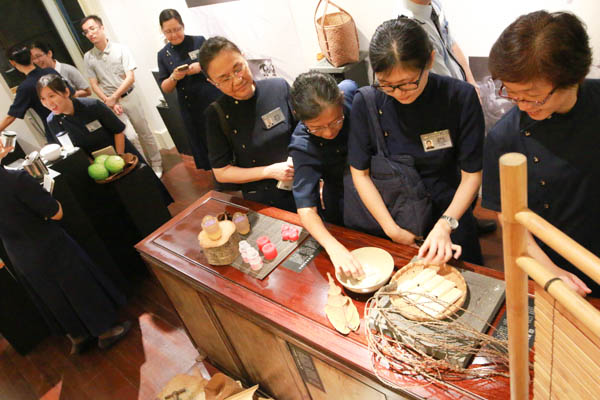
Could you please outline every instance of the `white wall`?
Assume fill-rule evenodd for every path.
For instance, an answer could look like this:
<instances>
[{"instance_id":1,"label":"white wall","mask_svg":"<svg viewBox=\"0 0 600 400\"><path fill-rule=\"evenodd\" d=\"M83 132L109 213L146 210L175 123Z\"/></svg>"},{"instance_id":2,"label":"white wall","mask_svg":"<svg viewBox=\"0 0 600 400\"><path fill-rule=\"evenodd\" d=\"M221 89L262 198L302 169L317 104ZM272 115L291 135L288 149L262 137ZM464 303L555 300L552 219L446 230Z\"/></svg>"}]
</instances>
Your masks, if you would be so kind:
<instances>
[{"instance_id":1,"label":"white wall","mask_svg":"<svg viewBox=\"0 0 600 400\"><path fill-rule=\"evenodd\" d=\"M188 9L184 0L79 0L85 13L97 13L104 19L109 37L130 47L137 63L136 84L144 93L146 109L150 126L155 131L164 130L164 126L155 108L161 93L149 71L156 68L156 53L164 44L158 23L158 15L163 8L175 8L182 14L187 34L201 34L205 36L224 35L232 39L251 57L271 56L279 74L290 81L299 73L308 70L315 62L315 57L319 49L313 20L314 10L318 0L244 0ZM595 19L600 13L600 2L593 0L442 0L455 38L460 44L467 56L487 56L490 48L503 29L519 15L539 9L545 9L549 11L568 10L577 14L587 25L595 56L595 63L599 65L600 41L600 25L595 23ZM337 4L346 9L354 18L358 29L362 49L367 49L369 40L378 25L385 20L397 16L401 0L336 0Z\"/></svg>"}]
</instances>

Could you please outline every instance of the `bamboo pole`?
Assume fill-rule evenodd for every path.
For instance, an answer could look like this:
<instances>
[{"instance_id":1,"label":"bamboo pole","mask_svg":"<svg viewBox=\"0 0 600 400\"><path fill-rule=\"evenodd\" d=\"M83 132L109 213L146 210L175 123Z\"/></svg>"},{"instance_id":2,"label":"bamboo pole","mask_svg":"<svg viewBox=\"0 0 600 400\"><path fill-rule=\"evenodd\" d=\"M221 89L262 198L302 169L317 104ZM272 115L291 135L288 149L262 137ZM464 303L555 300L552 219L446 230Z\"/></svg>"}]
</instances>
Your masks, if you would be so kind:
<instances>
[{"instance_id":1,"label":"bamboo pole","mask_svg":"<svg viewBox=\"0 0 600 400\"><path fill-rule=\"evenodd\" d=\"M597 283L600 284L600 259L591 252L538 215L530 210L518 212L515 217L518 222L524 225L527 229L583 272Z\"/></svg>"},{"instance_id":2,"label":"bamboo pole","mask_svg":"<svg viewBox=\"0 0 600 400\"><path fill-rule=\"evenodd\" d=\"M550 285L547 291L551 295L579 321L583 324L597 336L600 337L600 312L582 297L572 290L561 280L557 280ZM542 287L551 279L555 278L555 275L537 261L530 257L519 257L516 261L518 265Z\"/></svg>"},{"instance_id":3,"label":"bamboo pole","mask_svg":"<svg viewBox=\"0 0 600 400\"><path fill-rule=\"evenodd\" d=\"M507 153L500 158L500 177L503 230L503 241L504 267L506 286L506 298L508 333L511 399L527 399L529 395L529 375L528 318L527 273L517 266L516 259L526 253L526 229L514 219L515 214L527 208L527 178L526 157L518 153Z\"/></svg>"}]
</instances>

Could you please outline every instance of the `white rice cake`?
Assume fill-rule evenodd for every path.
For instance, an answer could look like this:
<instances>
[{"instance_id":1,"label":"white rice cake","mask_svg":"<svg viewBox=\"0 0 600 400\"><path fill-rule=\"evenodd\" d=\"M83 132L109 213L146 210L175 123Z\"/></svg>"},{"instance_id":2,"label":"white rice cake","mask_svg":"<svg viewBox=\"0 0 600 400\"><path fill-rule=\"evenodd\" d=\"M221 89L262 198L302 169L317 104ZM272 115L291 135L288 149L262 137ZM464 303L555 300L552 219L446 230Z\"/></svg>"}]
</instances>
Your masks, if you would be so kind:
<instances>
[{"instance_id":1,"label":"white rice cake","mask_svg":"<svg viewBox=\"0 0 600 400\"><path fill-rule=\"evenodd\" d=\"M433 278L428 281L423 285L422 286L425 292L432 292L435 287L436 287L440 284L446 280L441 276L436 274Z\"/></svg>"},{"instance_id":2,"label":"white rice cake","mask_svg":"<svg viewBox=\"0 0 600 400\"><path fill-rule=\"evenodd\" d=\"M439 299L444 305L449 306L455 303L462 295L462 291L456 288L452 288L451 290L439 298Z\"/></svg>"},{"instance_id":3,"label":"white rice cake","mask_svg":"<svg viewBox=\"0 0 600 400\"><path fill-rule=\"evenodd\" d=\"M431 295L437 298L440 298L448 292L455 287L455 283L451 281L444 278L444 281L442 282L436 287L432 290Z\"/></svg>"},{"instance_id":4,"label":"white rice cake","mask_svg":"<svg viewBox=\"0 0 600 400\"><path fill-rule=\"evenodd\" d=\"M437 274L437 270L432 268L426 268L413 278L409 280L402 282L398 287L398 292L413 291L417 287L422 285L435 275Z\"/></svg>"}]
</instances>

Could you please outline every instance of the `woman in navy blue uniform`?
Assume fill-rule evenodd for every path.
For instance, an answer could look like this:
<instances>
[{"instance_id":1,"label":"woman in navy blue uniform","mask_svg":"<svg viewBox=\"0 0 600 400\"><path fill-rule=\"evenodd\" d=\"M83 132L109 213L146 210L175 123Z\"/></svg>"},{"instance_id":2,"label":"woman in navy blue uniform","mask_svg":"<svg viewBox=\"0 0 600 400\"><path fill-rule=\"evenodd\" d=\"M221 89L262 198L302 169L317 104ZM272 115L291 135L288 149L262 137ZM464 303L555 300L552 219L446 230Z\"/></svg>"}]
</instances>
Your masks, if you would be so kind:
<instances>
[{"instance_id":1,"label":"woman in navy blue uniform","mask_svg":"<svg viewBox=\"0 0 600 400\"><path fill-rule=\"evenodd\" d=\"M357 89L356 83L350 80L344 80L338 85L330 75L316 72L308 72L300 75L295 79L290 96L295 116L300 121L293 133L288 152L292 158L294 167L294 176L293 195L302 224L325 249L329 255L336 270L359 278L363 273L361 265L350 253L326 228L323 221L339 225L343 225L343 177L347 170L347 145L350 126L350 113L354 96ZM323 181L322 202L321 198L321 180Z\"/></svg>"},{"instance_id":2,"label":"woman in navy blue uniform","mask_svg":"<svg viewBox=\"0 0 600 400\"><path fill-rule=\"evenodd\" d=\"M292 191L277 188L278 181L292 181L294 172L293 166L287 162L290 138L296 124L289 101L289 86L285 80L278 77L254 82L247 62L236 45L224 37L214 37L207 40L200 49L199 62L209 81L224 93L216 102L216 107L212 106L206 109L207 127L207 138L210 162L217 181L224 183L240 184L244 198L294 212L296 212Z\"/></svg>"},{"instance_id":3,"label":"woman in navy blue uniform","mask_svg":"<svg viewBox=\"0 0 600 400\"><path fill-rule=\"evenodd\" d=\"M51 111L47 120L50 132L55 135L63 131L68 132L70 138L74 145L83 149L91 157L93 152L113 145L118 154L128 153L135 154L141 162L145 162L143 157L124 135L125 125L103 102L93 98L70 98L71 92L63 78L56 74L49 74L41 77L37 84L37 91L43 105ZM174 201L158 177L152 174L162 193L166 206Z\"/></svg>"},{"instance_id":4,"label":"woman in navy blue uniform","mask_svg":"<svg viewBox=\"0 0 600 400\"><path fill-rule=\"evenodd\" d=\"M164 9L159 16L159 22L163 33L169 42L158 53L158 62L160 86L164 92L169 93L176 89L178 101L191 146L196 168L210 170L205 133L206 125L204 114L206 107L220 96L220 91L206 80L206 76L202 74L198 58L199 49L206 39L202 36L193 36L185 35L183 22L179 13L173 9Z\"/></svg>"},{"instance_id":5,"label":"woman in navy blue uniform","mask_svg":"<svg viewBox=\"0 0 600 400\"><path fill-rule=\"evenodd\" d=\"M0 237L20 280L31 290L34 300L50 326L56 333L67 334L73 343L72 352L79 352L92 338L99 337L98 345L105 349L126 334L131 324L127 322L117 325L117 307L125 303L125 297L91 260L75 241L61 228L58 222L63 216L61 205L35 180L24 171L9 171L0 166ZM0 143L0 160L6 155L11 148L4 148Z\"/></svg>"},{"instance_id":6,"label":"woman in navy blue uniform","mask_svg":"<svg viewBox=\"0 0 600 400\"><path fill-rule=\"evenodd\" d=\"M427 262L440 263L461 255L464 260L481 265L482 259L471 203L477 194L481 181L482 155L484 132L484 119L475 89L469 84L452 78L440 76L430 72L434 57L433 48L424 30L413 20L402 17L382 23L377 29L371 41L369 50L370 62L378 82L374 84L375 100L386 145L391 155L411 155L414 159L416 168L432 200L433 224L418 254ZM398 243L413 245L416 237L413 233L396 224L370 176L370 159L376 153L377 145L370 140L366 102L359 92L355 97L352 112L349 145L349 160L353 180L362 201L389 238Z\"/></svg>"},{"instance_id":7,"label":"woman in navy blue uniform","mask_svg":"<svg viewBox=\"0 0 600 400\"><path fill-rule=\"evenodd\" d=\"M520 17L504 30L491 49L488 66L494 78L503 82L499 94L517 104L494 127L487 135L484 152L483 189L482 206L500 213L499 159L504 153L519 152L527 157L528 207L596 255L600 257L600 238L598 234L600 223L600 208L597 203L600 198L600 147L598 143L600 128L600 80L586 78L592 62L592 53L585 27L575 15L563 12L549 13L545 11L538 11ZM546 245L529 234L527 252L579 293L600 296L600 286Z\"/></svg>"}]
</instances>

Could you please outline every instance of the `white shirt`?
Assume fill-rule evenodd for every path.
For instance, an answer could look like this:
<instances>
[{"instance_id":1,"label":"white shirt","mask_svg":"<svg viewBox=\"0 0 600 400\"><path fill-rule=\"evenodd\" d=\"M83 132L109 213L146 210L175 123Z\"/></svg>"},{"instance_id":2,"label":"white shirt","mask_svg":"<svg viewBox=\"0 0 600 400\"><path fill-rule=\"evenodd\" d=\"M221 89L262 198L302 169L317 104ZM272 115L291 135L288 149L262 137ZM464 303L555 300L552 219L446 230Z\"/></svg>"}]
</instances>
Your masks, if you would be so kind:
<instances>
[{"instance_id":1,"label":"white shirt","mask_svg":"<svg viewBox=\"0 0 600 400\"><path fill-rule=\"evenodd\" d=\"M137 67L129 50L126 46L113 42L109 41L105 49L102 51L95 47L84 54L84 63L86 67L86 75L97 80L102 91L108 96L112 95L119 87L125 79L127 71L135 70Z\"/></svg>"},{"instance_id":2,"label":"white shirt","mask_svg":"<svg viewBox=\"0 0 600 400\"><path fill-rule=\"evenodd\" d=\"M90 87L89 83L83 76L75 67L68 64L64 64L57 61L55 61L54 69L76 90L84 90Z\"/></svg>"}]
</instances>

